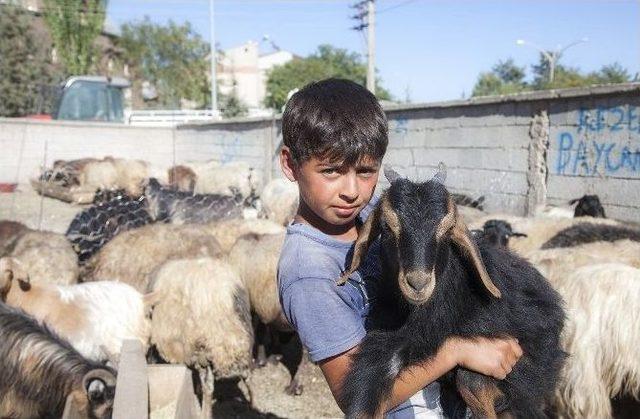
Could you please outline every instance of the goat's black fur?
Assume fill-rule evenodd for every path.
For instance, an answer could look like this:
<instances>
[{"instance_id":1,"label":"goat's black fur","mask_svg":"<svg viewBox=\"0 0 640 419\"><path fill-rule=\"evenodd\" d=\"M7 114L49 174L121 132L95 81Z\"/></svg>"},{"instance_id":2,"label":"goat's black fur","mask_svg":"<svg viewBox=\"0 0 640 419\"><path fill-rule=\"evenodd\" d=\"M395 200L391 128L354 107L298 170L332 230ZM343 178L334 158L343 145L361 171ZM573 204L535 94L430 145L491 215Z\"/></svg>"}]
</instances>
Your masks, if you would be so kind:
<instances>
[{"instance_id":1,"label":"goat's black fur","mask_svg":"<svg viewBox=\"0 0 640 419\"><path fill-rule=\"evenodd\" d=\"M73 390L77 390L85 375L94 370L105 370L115 377L115 371L99 363L86 359L67 343L45 327L40 326L35 320L19 310L0 303L0 372L0 415L7 414L11 416L24 417L24 412L2 412L3 406L10 398L14 404L35 406L38 416L44 418L58 418L62 416L66 399ZM115 388L107 386L104 393L90 395L96 399L89 400L90 410L86 413L91 417L97 417L91 413L97 410L104 411L105 415L100 417L110 417L110 406L113 401ZM106 410L93 405L94 401L98 405L109 404Z\"/></svg>"},{"instance_id":2,"label":"goat's black fur","mask_svg":"<svg viewBox=\"0 0 640 419\"><path fill-rule=\"evenodd\" d=\"M448 193L443 185L433 181L418 184L402 179L393 182L386 193L387 199L400 221L401 231L398 241L385 221L381 223L381 256L383 264L382 295L389 297L386 303L394 306L403 322L396 330L373 330L368 333L353 358L352 367L344 382L342 398L349 417L373 416L391 392L394 381L402 369L417 364L434 356L448 336L516 337L525 353L505 380L499 381L459 367L455 372L457 383L470 388L486 382L494 383L505 396L496 402L496 410L506 409L517 417L544 417L543 409L553 393L565 355L560 346L560 337L565 317L560 296L530 264L506 249L494 246L482 238L475 242L490 277L502 295L500 299L490 296L465 256L446 234L438 244L434 236L437 226L447 212ZM410 304L403 297L398 285L399 270L431 269L435 265L435 288L429 299L421 305Z\"/></svg>"},{"instance_id":3,"label":"goat's black fur","mask_svg":"<svg viewBox=\"0 0 640 419\"><path fill-rule=\"evenodd\" d=\"M574 210L574 217L589 216L597 218L606 218L605 212L598 195L584 195L583 197L569 201L569 205L577 204Z\"/></svg>"},{"instance_id":4,"label":"goat's black fur","mask_svg":"<svg viewBox=\"0 0 640 419\"><path fill-rule=\"evenodd\" d=\"M602 241L612 242L626 239L634 241L640 241L640 230L624 226L609 225L589 223L579 223L560 231L554 236L542 245L540 249L546 249L567 247L571 247L593 242Z\"/></svg>"}]
</instances>

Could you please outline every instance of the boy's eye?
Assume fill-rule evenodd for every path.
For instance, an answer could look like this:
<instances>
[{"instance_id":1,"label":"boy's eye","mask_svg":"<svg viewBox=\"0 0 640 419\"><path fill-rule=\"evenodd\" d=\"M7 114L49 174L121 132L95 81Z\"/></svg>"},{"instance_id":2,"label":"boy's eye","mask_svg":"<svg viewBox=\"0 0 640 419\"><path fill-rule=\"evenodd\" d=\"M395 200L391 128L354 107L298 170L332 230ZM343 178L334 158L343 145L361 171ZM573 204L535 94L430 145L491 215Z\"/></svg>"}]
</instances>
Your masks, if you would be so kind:
<instances>
[{"instance_id":1,"label":"boy's eye","mask_svg":"<svg viewBox=\"0 0 640 419\"><path fill-rule=\"evenodd\" d=\"M338 172L339 171L335 168L326 168L321 170L321 173L326 174L333 174Z\"/></svg>"},{"instance_id":2,"label":"boy's eye","mask_svg":"<svg viewBox=\"0 0 640 419\"><path fill-rule=\"evenodd\" d=\"M358 175L365 178L369 178L373 176L375 174L375 170L371 169L364 169L358 171Z\"/></svg>"}]
</instances>

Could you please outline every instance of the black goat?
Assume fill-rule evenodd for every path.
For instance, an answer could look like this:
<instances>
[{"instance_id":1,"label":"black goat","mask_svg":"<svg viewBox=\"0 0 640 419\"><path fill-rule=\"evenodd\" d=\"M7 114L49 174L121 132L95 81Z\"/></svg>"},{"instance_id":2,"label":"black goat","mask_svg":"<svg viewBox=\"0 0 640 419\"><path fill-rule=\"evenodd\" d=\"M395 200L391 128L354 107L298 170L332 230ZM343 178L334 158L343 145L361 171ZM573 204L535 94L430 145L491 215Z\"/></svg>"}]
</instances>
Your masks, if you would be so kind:
<instances>
[{"instance_id":1,"label":"black goat","mask_svg":"<svg viewBox=\"0 0 640 419\"><path fill-rule=\"evenodd\" d=\"M597 218L607 218L603 207L598 196L596 195L585 195L580 198L569 201L569 205L577 204L574 210L574 217L589 216Z\"/></svg>"},{"instance_id":2,"label":"black goat","mask_svg":"<svg viewBox=\"0 0 640 419\"><path fill-rule=\"evenodd\" d=\"M640 230L624 226L588 223L579 223L560 231L541 246L541 249L545 249L577 246L583 244L601 241L611 242L626 239L640 242Z\"/></svg>"},{"instance_id":3,"label":"black goat","mask_svg":"<svg viewBox=\"0 0 640 419\"><path fill-rule=\"evenodd\" d=\"M543 409L553 393L565 355L560 346L560 337L565 317L560 296L530 264L507 250L490 244L483 240L474 243L443 183L445 174L440 171L434 180L417 184L401 178L392 170L384 170L391 185L381 198L377 207L360 230L349 270L340 279L341 284L357 269L370 244L381 234L382 281L379 296L386 298L385 304L392 304L403 323L396 330L373 330L368 333L354 356L351 369L344 382L342 396L348 417L381 417L395 379L401 370L431 358L448 336L516 337L525 353L505 380L500 381L459 367L445 379L447 385L455 386L476 417L495 417L498 412L508 412L517 417L544 417Z\"/></svg>"},{"instance_id":4,"label":"black goat","mask_svg":"<svg viewBox=\"0 0 640 419\"><path fill-rule=\"evenodd\" d=\"M0 418L61 418L67 398L70 394L85 418L111 418L116 379L114 370L101 364L85 359L66 342L22 312L0 302L0 370L2 374L0 381Z\"/></svg>"}]
</instances>

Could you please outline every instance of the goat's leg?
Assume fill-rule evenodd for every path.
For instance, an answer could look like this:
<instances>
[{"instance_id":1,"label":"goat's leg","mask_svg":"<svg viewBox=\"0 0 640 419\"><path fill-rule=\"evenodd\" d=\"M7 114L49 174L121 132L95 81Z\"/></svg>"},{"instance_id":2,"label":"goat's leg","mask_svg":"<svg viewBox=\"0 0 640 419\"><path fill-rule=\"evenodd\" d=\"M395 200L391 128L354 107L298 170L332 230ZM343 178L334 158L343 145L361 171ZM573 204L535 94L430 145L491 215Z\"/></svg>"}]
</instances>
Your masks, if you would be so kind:
<instances>
[{"instance_id":1,"label":"goat's leg","mask_svg":"<svg viewBox=\"0 0 640 419\"><path fill-rule=\"evenodd\" d=\"M463 369L458 369L456 373L456 386L467 406L471 409L474 418L493 419L497 419L496 405L504 403L505 396L497 386L495 380L487 376Z\"/></svg>"}]
</instances>

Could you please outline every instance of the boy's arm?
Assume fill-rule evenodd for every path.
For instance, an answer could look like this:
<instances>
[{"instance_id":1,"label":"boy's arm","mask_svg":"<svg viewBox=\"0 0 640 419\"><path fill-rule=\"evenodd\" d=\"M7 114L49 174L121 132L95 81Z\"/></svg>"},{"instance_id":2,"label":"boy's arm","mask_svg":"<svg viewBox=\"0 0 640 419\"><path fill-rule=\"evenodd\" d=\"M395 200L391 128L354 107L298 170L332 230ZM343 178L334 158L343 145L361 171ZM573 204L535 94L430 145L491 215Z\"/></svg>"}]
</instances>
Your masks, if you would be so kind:
<instances>
[{"instance_id":1,"label":"boy's arm","mask_svg":"<svg viewBox=\"0 0 640 419\"><path fill-rule=\"evenodd\" d=\"M446 340L434 357L420 364L404 369L395 381L392 394L384 410L387 411L405 401L420 390L458 365L483 374L492 376L498 379L504 379L522 354L522 350L515 339L493 339L483 338L465 339L453 337ZM343 381L351 366L351 357L358 350L358 345L345 352L322 361L319 364L334 397L343 411L346 407L341 405L340 389Z\"/></svg>"}]
</instances>

